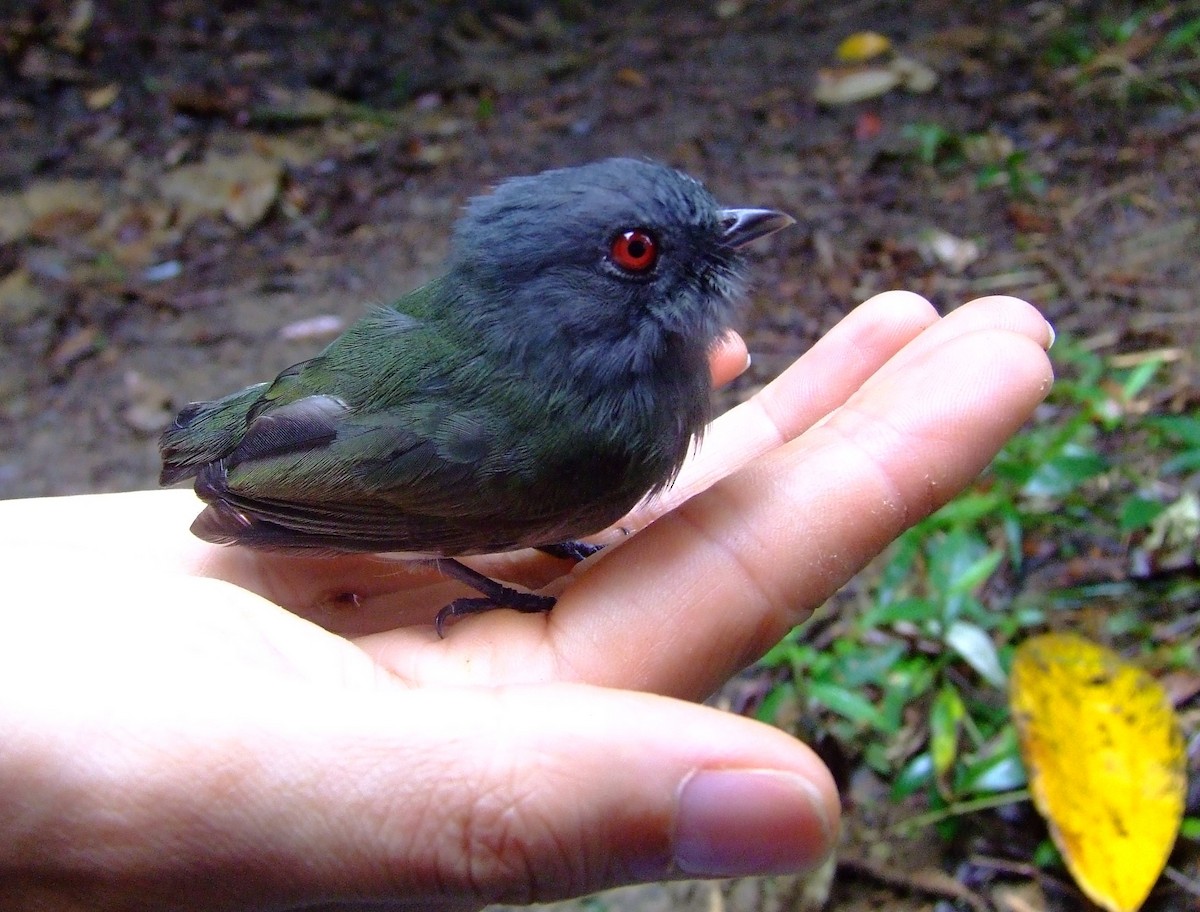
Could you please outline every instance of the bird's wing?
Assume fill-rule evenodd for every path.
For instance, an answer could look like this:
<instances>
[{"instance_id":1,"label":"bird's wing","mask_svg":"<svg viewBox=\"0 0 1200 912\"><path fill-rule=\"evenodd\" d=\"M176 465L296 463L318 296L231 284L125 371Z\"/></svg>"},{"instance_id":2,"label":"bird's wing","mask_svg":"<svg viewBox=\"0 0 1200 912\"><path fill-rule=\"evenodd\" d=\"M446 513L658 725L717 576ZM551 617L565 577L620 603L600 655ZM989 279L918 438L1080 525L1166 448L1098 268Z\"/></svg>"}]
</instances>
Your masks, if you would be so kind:
<instances>
[{"instance_id":1,"label":"bird's wing","mask_svg":"<svg viewBox=\"0 0 1200 912\"><path fill-rule=\"evenodd\" d=\"M293 399L290 394L275 396L275 403L257 408L239 444L226 457L203 468L197 476L197 492L211 505L196 523L195 532L208 540L282 548L330 548L340 550L389 550L440 553L499 548L503 543L488 520L500 520L508 511L499 477L511 480L528 471L532 459L521 445L500 449L496 441L513 440L502 416L479 405L456 411L430 397L414 396L388 410L358 410L337 396L322 393Z\"/></svg>"}]
</instances>

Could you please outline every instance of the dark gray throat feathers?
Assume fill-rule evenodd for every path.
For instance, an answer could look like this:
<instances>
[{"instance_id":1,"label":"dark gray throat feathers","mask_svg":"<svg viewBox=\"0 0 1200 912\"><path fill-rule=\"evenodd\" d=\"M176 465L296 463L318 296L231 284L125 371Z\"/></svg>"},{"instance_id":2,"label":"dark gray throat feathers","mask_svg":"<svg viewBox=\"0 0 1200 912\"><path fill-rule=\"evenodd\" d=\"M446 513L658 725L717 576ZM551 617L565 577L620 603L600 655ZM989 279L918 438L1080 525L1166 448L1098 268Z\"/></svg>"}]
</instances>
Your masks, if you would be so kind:
<instances>
[{"instance_id":1,"label":"dark gray throat feathers","mask_svg":"<svg viewBox=\"0 0 1200 912\"><path fill-rule=\"evenodd\" d=\"M575 318L554 319L546 314L524 321L487 320L481 323L477 309L465 308L477 317L447 328L447 332L470 334L462 343L467 350L479 345L481 360L498 367L488 383L511 384L528 405L531 421L545 422L548 416L565 431L563 439L594 446L598 456L627 458L631 473L645 480L650 493L671 483L694 441L701 435L711 416L709 353L726 315L714 313L710 326L684 335L643 314L638 320L637 309L624 302L608 312L625 318L583 320ZM571 309L560 305L556 311L569 314Z\"/></svg>"}]
</instances>

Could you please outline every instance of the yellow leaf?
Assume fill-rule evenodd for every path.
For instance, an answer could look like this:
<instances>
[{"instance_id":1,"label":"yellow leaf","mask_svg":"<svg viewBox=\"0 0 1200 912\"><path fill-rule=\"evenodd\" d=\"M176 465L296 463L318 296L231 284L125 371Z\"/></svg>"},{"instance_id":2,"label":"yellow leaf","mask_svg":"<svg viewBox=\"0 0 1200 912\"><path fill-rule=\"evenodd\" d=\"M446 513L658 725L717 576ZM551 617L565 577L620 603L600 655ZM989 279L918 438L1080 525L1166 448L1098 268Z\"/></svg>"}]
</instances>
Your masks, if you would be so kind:
<instances>
[{"instance_id":1,"label":"yellow leaf","mask_svg":"<svg viewBox=\"0 0 1200 912\"><path fill-rule=\"evenodd\" d=\"M1165 866L1181 822L1186 789L1186 758L1182 735L1165 691L1150 675L1106 649L1076 635L1052 633L1029 639L1017 649L1012 669L1010 699L1034 801L1077 884L1096 903L1111 912L1132 912L1140 907Z\"/></svg>"},{"instance_id":2,"label":"yellow leaf","mask_svg":"<svg viewBox=\"0 0 1200 912\"><path fill-rule=\"evenodd\" d=\"M836 55L839 60L851 63L866 61L887 51L891 48L891 42L887 37L876 32L866 31L852 34L843 40L836 49Z\"/></svg>"}]
</instances>

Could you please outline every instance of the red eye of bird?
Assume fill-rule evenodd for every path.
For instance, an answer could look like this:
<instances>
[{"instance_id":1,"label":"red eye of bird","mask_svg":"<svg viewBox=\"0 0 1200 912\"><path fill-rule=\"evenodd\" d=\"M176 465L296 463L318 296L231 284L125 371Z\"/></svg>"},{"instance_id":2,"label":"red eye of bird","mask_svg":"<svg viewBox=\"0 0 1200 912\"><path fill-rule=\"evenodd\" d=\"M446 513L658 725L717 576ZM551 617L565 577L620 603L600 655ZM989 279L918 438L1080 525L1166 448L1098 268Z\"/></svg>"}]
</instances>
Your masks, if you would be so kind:
<instances>
[{"instance_id":1,"label":"red eye of bird","mask_svg":"<svg viewBox=\"0 0 1200 912\"><path fill-rule=\"evenodd\" d=\"M630 273L640 274L649 271L656 263L658 256L658 246L654 236L642 229L633 229L618 234L613 240L610 251L611 260L620 268Z\"/></svg>"}]
</instances>

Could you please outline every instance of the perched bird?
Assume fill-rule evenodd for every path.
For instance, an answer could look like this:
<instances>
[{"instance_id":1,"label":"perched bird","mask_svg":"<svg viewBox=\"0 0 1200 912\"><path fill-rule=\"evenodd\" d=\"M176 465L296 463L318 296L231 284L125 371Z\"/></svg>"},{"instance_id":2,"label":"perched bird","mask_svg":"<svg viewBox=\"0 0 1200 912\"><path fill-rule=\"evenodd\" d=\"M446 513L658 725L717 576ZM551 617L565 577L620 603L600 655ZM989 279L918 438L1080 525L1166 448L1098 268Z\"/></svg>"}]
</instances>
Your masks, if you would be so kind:
<instances>
[{"instance_id":1,"label":"perched bird","mask_svg":"<svg viewBox=\"0 0 1200 912\"><path fill-rule=\"evenodd\" d=\"M361 319L315 357L286 369L273 380L184 408L160 438L163 486L195 475L195 491L208 504L191 528L209 542L310 553L376 552L436 561L442 570L482 592L482 598L458 599L437 616L439 634L446 619L496 607L545 612L554 599L505 587L452 559L457 556L533 547L578 559L590 550L574 540L609 526L647 496L669 485L710 417L709 352L728 325L741 284L739 248L795 221L777 210L721 208L697 180L661 164L631 159L613 159L503 181L490 194L470 200L455 230L442 276Z\"/></svg>"}]
</instances>

